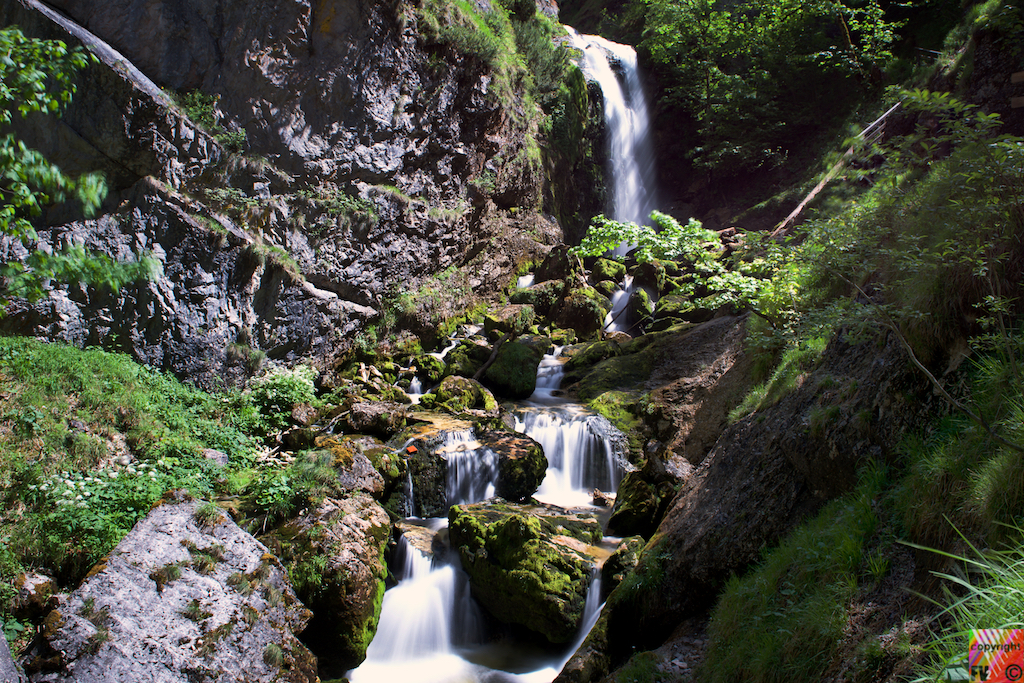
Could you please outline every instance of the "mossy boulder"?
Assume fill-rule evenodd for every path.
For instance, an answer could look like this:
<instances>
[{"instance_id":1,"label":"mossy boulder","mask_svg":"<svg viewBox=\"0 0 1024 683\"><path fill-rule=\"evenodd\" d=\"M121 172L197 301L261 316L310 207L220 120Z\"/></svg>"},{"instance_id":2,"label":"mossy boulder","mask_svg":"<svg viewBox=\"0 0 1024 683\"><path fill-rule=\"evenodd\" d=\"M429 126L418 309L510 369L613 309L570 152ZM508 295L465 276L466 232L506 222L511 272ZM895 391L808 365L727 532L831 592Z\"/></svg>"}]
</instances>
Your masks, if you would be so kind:
<instances>
[{"instance_id":1,"label":"mossy boulder","mask_svg":"<svg viewBox=\"0 0 1024 683\"><path fill-rule=\"evenodd\" d=\"M707 309L696 307L688 297L676 295L668 295L659 300L655 306L653 316L657 326L666 329L677 322L701 323L711 319L714 315L714 311Z\"/></svg>"},{"instance_id":2,"label":"mossy boulder","mask_svg":"<svg viewBox=\"0 0 1024 683\"><path fill-rule=\"evenodd\" d=\"M640 536L632 536L627 538L623 538L615 550L602 567L601 578L602 599L606 599L608 595L615 589L638 564L640 555L646 543L645 539Z\"/></svg>"},{"instance_id":3,"label":"mossy boulder","mask_svg":"<svg viewBox=\"0 0 1024 683\"><path fill-rule=\"evenodd\" d=\"M473 377L489 358L492 351L491 346L481 340L462 340L458 346L448 353L445 359L446 367L444 371L446 375L458 375L466 377Z\"/></svg>"},{"instance_id":4,"label":"mossy boulder","mask_svg":"<svg viewBox=\"0 0 1024 683\"><path fill-rule=\"evenodd\" d=\"M338 476L338 486L345 492L363 491L382 501L387 500L401 485L404 481L406 470L404 461L398 453L375 437L364 435L321 435L315 439L316 448L332 453L333 466Z\"/></svg>"},{"instance_id":5,"label":"mossy boulder","mask_svg":"<svg viewBox=\"0 0 1024 683\"><path fill-rule=\"evenodd\" d=\"M426 407L444 410L453 414L458 414L471 409L478 409L488 412L495 412L498 408L498 404L492 393L477 381L469 378L454 375L446 377L434 391L421 397L421 404Z\"/></svg>"},{"instance_id":6,"label":"mossy boulder","mask_svg":"<svg viewBox=\"0 0 1024 683\"><path fill-rule=\"evenodd\" d=\"M439 382L443 377L445 373L446 367L445 361L430 354L422 354L411 359L411 363L416 369L416 376L429 382L434 383Z\"/></svg>"},{"instance_id":7,"label":"mossy boulder","mask_svg":"<svg viewBox=\"0 0 1024 683\"><path fill-rule=\"evenodd\" d=\"M528 304L510 304L496 310L488 312L484 317L484 330L487 336L494 338L506 334L516 337L528 331L535 318L534 308Z\"/></svg>"},{"instance_id":8,"label":"mossy boulder","mask_svg":"<svg viewBox=\"0 0 1024 683\"><path fill-rule=\"evenodd\" d=\"M587 551L601 536L600 523L590 515L569 515L546 508L511 505L499 499L484 503L454 506L449 513L449 537L469 577L473 595L484 608L500 621L525 627L543 636L552 643L567 643L576 636L581 622L594 561Z\"/></svg>"},{"instance_id":9,"label":"mossy boulder","mask_svg":"<svg viewBox=\"0 0 1024 683\"><path fill-rule=\"evenodd\" d=\"M583 265L579 257L571 253L567 245L558 245L551 249L540 266L535 272L535 282L539 283L554 280L565 280L569 279L582 280L584 270Z\"/></svg>"},{"instance_id":10,"label":"mossy boulder","mask_svg":"<svg viewBox=\"0 0 1024 683\"><path fill-rule=\"evenodd\" d=\"M544 354L537 348L528 344L515 341L502 344L493 363L488 367L483 376L483 381L499 395L515 400L528 398L535 391L538 366Z\"/></svg>"},{"instance_id":11,"label":"mossy boulder","mask_svg":"<svg viewBox=\"0 0 1024 683\"><path fill-rule=\"evenodd\" d=\"M383 508L368 495L358 494L344 499L325 498L315 510L286 524L262 540L281 558L302 602L313 610L314 617L305 633L308 640L318 652L330 652L331 668L344 669L353 668L364 660L366 649L376 632L387 574L384 552L391 535L390 518Z\"/></svg>"},{"instance_id":12,"label":"mossy boulder","mask_svg":"<svg viewBox=\"0 0 1024 683\"><path fill-rule=\"evenodd\" d=\"M555 305L562 297L565 289L565 282L560 280L552 280L536 284L528 288L518 290L510 296L510 303L515 304L527 304L532 306L536 314L540 316L548 316Z\"/></svg>"},{"instance_id":13,"label":"mossy boulder","mask_svg":"<svg viewBox=\"0 0 1024 683\"><path fill-rule=\"evenodd\" d=\"M597 258L591 271L591 280L594 282L606 281L621 282L626 273L626 268L624 264L615 260L603 258Z\"/></svg>"},{"instance_id":14,"label":"mossy boulder","mask_svg":"<svg viewBox=\"0 0 1024 683\"><path fill-rule=\"evenodd\" d=\"M548 462L541 445L529 436L512 431L493 429L480 432L479 440L499 456L496 492L499 497L515 502L525 502L536 492L546 475Z\"/></svg>"},{"instance_id":15,"label":"mossy boulder","mask_svg":"<svg viewBox=\"0 0 1024 683\"><path fill-rule=\"evenodd\" d=\"M656 456L652 455L645 461L643 469L627 473L620 484L613 509L607 525L608 534L619 536L627 536L638 535L648 539L653 535L667 510L676 492L677 479L668 473L664 465Z\"/></svg>"},{"instance_id":16,"label":"mossy boulder","mask_svg":"<svg viewBox=\"0 0 1024 683\"><path fill-rule=\"evenodd\" d=\"M610 280L603 280L597 282L593 285L596 290L607 298L611 299L616 291L620 288L619 284Z\"/></svg>"},{"instance_id":17,"label":"mossy boulder","mask_svg":"<svg viewBox=\"0 0 1024 683\"><path fill-rule=\"evenodd\" d=\"M666 269L664 263L657 261L649 261L649 262L638 264L633 271L633 285L637 288L645 288L656 294L660 294L665 291L666 281Z\"/></svg>"},{"instance_id":18,"label":"mossy boulder","mask_svg":"<svg viewBox=\"0 0 1024 683\"><path fill-rule=\"evenodd\" d=\"M583 286L570 291L556 307L551 316L552 322L561 328L572 328L580 338L585 338L593 335L602 328L604 320L611 308L611 301L591 286Z\"/></svg>"},{"instance_id":19,"label":"mossy boulder","mask_svg":"<svg viewBox=\"0 0 1024 683\"><path fill-rule=\"evenodd\" d=\"M613 341L599 341L575 345L570 349L566 349L563 353L569 356L569 360L564 364L567 372L584 369L594 365L605 359L621 355L622 350L619 344Z\"/></svg>"},{"instance_id":20,"label":"mossy boulder","mask_svg":"<svg viewBox=\"0 0 1024 683\"><path fill-rule=\"evenodd\" d=\"M655 305L647 290L643 288L637 287L631 293L627 305L627 315L629 320L634 322L634 327L630 330L642 329L649 320L655 309Z\"/></svg>"}]
</instances>

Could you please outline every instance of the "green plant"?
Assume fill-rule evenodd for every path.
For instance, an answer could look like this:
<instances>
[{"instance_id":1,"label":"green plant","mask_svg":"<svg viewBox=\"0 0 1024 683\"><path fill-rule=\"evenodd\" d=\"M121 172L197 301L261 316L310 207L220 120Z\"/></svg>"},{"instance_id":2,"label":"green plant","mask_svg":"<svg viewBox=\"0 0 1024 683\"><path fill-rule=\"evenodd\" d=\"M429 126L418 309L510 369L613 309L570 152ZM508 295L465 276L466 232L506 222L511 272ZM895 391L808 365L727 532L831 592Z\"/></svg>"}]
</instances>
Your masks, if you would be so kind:
<instances>
[{"instance_id":1,"label":"green plant","mask_svg":"<svg viewBox=\"0 0 1024 683\"><path fill-rule=\"evenodd\" d=\"M0 82L3 86L0 90L0 235L11 237L29 251L23 260L0 263L0 311L2 315L10 296L34 300L42 296L49 281L80 282L117 289L130 282L154 276L159 266L157 261L148 257L132 262L116 262L107 255L87 251L80 245L70 245L56 251L35 248L37 234L30 221L39 216L45 206L73 200L87 218L94 216L107 192L106 183L100 174L87 174L75 179L69 177L37 151L28 148L15 132L11 132L15 110L23 117L33 114L56 115L69 103L76 90L75 75L89 64L99 61L82 47L69 49L63 41L28 38L15 26L0 28Z\"/></svg>"},{"instance_id":2,"label":"green plant","mask_svg":"<svg viewBox=\"0 0 1024 683\"><path fill-rule=\"evenodd\" d=\"M278 366L270 369L265 374L251 382L250 396L253 403L258 409L270 429L281 429L289 423L291 411L296 404L305 404L316 405L315 380L319 372L309 364L298 364L291 368Z\"/></svg>"},{"instance_id":3,"label":"green plant","mask_svg":"<svg viewBox=\"0 0 1024 683\"><path fill-rule=\"evenodd\" d=\"M263 654L263 661L269 666L278 668L283 664L284 658L282 648L277 643L269 643L265 648Z\"/></svg>"},{"instance_id":4,"label":"green plant","mask_svg":"<svg viewBox=\"0 0 1024 683\"><path fill-rule=\"evenodd\" d=\"M213 615L212 613L203 609L199 599L193 599L181 613L185 617L190 620L198 623L204 621Z\"/></svg>"},{"instance_id":5,"label":"green plant","mask_svg":"<svg viewBox=\"0 0 1024 683\"><path fill-rule=\"evenodd\" d=\"M195 508L194 517L198 525L205 529L210 529L223 520L223 514L218 506L212 502L206 502Z\"/></svg>"},{"instance_id":6,"label":"green plant","mask_svg":"<svg viewBox=\"0 0 1024 683\"><path fill-rule=\"evenodd\" d=\"M704 681L766 681L801 680L816 676L831 660L845 624L847 606L857 587L857 576L865 541L874 531L878 519L871 502L886 483L886 471L879 467L869 467L862 475L857 490L829 504L813 519L806 522L786 537L777 548L768 551L760 564L744 576L731 578L713 610L708 629L709 643L706 660L697 672L697 679Z\"/></svg>"}]
</instances>

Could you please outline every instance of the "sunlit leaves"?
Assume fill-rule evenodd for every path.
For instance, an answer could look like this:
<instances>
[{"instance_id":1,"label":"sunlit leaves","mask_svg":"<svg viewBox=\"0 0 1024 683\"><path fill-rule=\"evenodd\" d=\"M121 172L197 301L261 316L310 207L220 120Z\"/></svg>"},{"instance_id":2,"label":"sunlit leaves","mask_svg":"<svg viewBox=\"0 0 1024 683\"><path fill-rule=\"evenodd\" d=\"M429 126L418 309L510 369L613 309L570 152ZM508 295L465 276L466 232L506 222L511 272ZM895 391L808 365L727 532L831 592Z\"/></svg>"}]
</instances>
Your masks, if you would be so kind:
<instances>
[{"instance_id":1,"label":"sunlit leaves","mask_svg":"<svg viewBox=\"0 0 1024 683\"><path fill-rule=\"evenodd\" d=\"M41 297L49 280L79 281L118 287L122 284L153 273L156 263L148 259L132 264L120 264L105 256L88 253L78 245L53 254L35 247L36 233L31 221L40 215L45 207L70 200L76 201L86 217L94 216L108 190L103 178L96 174L87 174L75 179L69 177L37 151L28 148L9 128L16 111L21 116L59 114L75 93L74 75L94 58L81 48L69 49L64 42L26 37L17 27L0 28L0 234L18 239L30 252L25 261L1 264L0 314L9 295L32 299Z\"/></svg>"}]
</instances>

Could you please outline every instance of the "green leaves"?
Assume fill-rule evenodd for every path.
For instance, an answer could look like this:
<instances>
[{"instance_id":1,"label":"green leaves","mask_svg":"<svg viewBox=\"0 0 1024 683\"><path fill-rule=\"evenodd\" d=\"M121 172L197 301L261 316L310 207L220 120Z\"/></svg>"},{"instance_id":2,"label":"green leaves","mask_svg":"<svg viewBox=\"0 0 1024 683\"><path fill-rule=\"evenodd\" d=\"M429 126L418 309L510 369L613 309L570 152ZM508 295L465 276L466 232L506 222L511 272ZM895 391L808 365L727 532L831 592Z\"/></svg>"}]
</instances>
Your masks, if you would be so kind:
<instances>
[{"instance_id":1,"label":"green leaves","mask_svg":"<svg viewBox=\"0 0 1024 683\"><path fill-rule=\"evenodd\" d=\"M704 263L710 256L709 247L718 243L717 234L702 227L701 222L691 218L685 227L671 217L655 210L650 217L658 229L648 226L639 226L634 223L614 221L601 215L594 218L586 235L579 246L571 250L580 257L597 256L610 252L623 243L637 249L634 253L637 262L642 263L657 259L683 258ZM619 261L625 256L613 255Z\"/></svg>"},{"instance_id":2,"label":"green leaves","mask_svg":"<svg viewBox=\"0 0 1024 683\"><path fill-rule=\"evenodd\" d=\"M69 177L37 151L30 149L11 132L0 135L0 234L18 239L30 252L24 260L0 264L0 315L11 296L34 300L42 296L50 281L83 282L115 289L133 280L156 275L158 263L150 258L131 263L117 263L106 255L89 253L79 245L70 246L59 252L48 253L34 245L37 235L31 221L50 205L72 200L78 203L86 217L94 216L107 192L106 183L100 174L87 174L75 179ZM30 114L59 114L75 93L74 74L96 58L81 48L70 49L62 41L28 38L16 27L0 28L0 132L13 121L14 111L24 117Z\"/></svg>"}]
</instances>

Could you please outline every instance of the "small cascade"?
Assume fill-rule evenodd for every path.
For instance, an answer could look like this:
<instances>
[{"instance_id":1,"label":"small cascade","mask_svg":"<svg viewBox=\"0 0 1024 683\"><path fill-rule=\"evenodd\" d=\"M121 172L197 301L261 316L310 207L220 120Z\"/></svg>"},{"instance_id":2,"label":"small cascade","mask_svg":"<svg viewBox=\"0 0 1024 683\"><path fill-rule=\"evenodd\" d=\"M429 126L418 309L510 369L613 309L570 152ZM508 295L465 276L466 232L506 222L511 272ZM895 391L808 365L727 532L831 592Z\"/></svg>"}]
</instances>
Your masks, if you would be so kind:
<instances>
[{"instance_id":1,"label":"small cascade","mask_svg":"<svg viewBox=\"0 0 1024 683\"><path fill-rule=\"evenodd\" d=\"M535 278L535 274L531 273L525 275L519 276L517 280L517 288L527 288L531 287L534 283Z\"/></svg>"},{"instance_id":2,"label":"small cascade","mask_svg":"<svg viewBox=\"0 0 1024 683\"><path fill-rule=\"evenodd\" d=\"M494 451L480 443L472 430L445 432L443 445L435 451L446 460L447 480L447 501L449 505L467 504L482 501L494 496L495 487L498 471L498 456Z\"/></svg>"},{"instance_id":3,"label":"small cascade","mask_svg":"<svg viewBox=\"0 0 1024 683\"><path fill-rule=\"evenodd\" d=\"M543 356L538 368L536 384L534 393L529 397L529 401L535 403L549 403L555 401L562 401L556 397L564 374L564 359L559 358L564 347L556 346L552 352Z\"/></svg>"},{"instance_id":4,"label":"small cascade","mask_svg":"<svg viewBox=\"0 0 1024 683\"><path fill-rule=\"evenodd\" d=\"M628 304L633 291L633 276L629 275L625 275L622 283L619 289L614 292L612 296L612 308L604 320L603 329L608 332L617 331L624 331L628 330L631 324L627 310Z\"/></svg>"}]
</instances>

